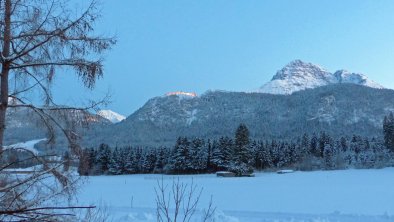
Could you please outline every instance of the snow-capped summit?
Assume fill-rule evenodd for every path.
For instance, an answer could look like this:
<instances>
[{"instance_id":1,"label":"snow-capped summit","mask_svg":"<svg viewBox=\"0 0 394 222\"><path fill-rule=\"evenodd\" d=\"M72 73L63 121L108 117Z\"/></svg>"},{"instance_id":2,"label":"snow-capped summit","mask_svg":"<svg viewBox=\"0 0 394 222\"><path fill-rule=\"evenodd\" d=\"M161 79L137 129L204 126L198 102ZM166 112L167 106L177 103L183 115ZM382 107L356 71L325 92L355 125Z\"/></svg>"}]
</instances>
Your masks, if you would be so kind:
<instances>
[{"instance_id":1,"label":"snow-capped summit","mask_svg":"<svg viewBox=\"0 0 394 222\"><path fill-rule=\"evenodd\" d=\"M101 110L97 112L97 116L98 115L112 122L113 123L117 123L122 121L122 120L126 119L126 117L111 110Z\"/></svg>"},{"instance_id":2,"label":"snow-capped summit","mask_svg":"<svg viewBox=\"0 0 394 222\"><path fill-rule=\"evenodd\" d=\"M330 73L324 69L319 66L315 65L311 63L307 63L300 60L294 60L288 64L283 68L276 73L273 77L272 80L279 80L277 79L284 80L290 78L298 77L299 78L306 78L310 77L313 78L318 77L322 79L324 79L330 76Z\"/></svg>"},{"instance_id":3,"label":"snow-capped summit","mask_svg":"<svg viewBox=\"0 0 394 222\"><path fill-rule=\"evenodd\" d=\"M273 77L271 81L265 84L257 90L257 92L275 94L290 94L294 92L310 88L314 88L325 85L341 83L351 83L376 88L383 88L382 86L368 79L365 75L357 73L352 73L345 70L340 70L334 73L331 73L319 66L299 60L294 60L276 73Z\"/></svg>"},{"instance_id":4,"label":"snow-capped summit","mask_svg":"<svg viewBox=\"0 0 394 222\"><path fill-rule=\"evenodd\" d=\"M346 70L339 70L334 73L334 75L337 79L339 83L351 83L363 85L368 86L374 88L384 88L384 87L377 83L369 79L368 78L368 77L362 74L358 73L352 73Z\"/></svg>"},{"instance_id":5,"label":"snow-capped summit","mask_svg":"<svg viewBox=\"0 0 394 222\"><path fill-rule=\"evenodd\" d=\"M192 92L185 92L181 91L178 91L174 92L170 92L166 93L166 96L179 95L194 97L198 96L197 95L196 93Z\"/></svg>"},{"instance_id":6,"label":"snow-capped summit","mask_svg":"<svg viewBox=\"0 0 394 222\"><path fill-rule=\"evenodd\" d=\"M164 95L167 96L176 96L181 99L189 99L197 97L197 94L193 92L176 91L174 92L169 92Z\"/></svg>"}]
</instances>

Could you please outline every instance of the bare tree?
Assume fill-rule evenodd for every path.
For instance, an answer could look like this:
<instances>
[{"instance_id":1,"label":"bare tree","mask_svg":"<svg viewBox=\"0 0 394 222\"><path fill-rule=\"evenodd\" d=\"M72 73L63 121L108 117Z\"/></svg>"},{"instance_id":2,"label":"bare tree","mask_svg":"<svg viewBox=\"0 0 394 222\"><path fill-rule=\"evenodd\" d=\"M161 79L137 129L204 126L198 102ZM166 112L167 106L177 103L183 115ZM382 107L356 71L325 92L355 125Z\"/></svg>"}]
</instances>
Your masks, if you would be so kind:
<instances>
[{"instance_id":1,"label":"bare tree","mask_svg":"<svg viewBox=\"0 0 394 222\"><path fill-rule=\"evenodd\" d=\"M101 54L115 43L115 39L91 35L94 30L93 24L99 17L96 1L92 1L84 12L78 13L69 9L67 0L2 0L0 6L0 26L1 32L0 40L2 47L0 54L1 72L0 97L0 148L3 143L6 112L9 107L19 108L26 107L33 110L47 123L54 122L49 116L55 111L75 108L59 106L53 100L50 87L57 70L61 68L69 68L75 71L87 88L93 88L96 80L103 75L103 70ZM38 106L24 99L24 95L34 90L39 90L45 102L42 106ZM71 140L72 132L64 132ZM17 103L9 103L10 98ZM88 109L98 104L93 103ZM79 111L87 110L84 108Z\"/></svg>"},{"instance_id":2,"label":"bare tree","mask_svg":"<svg viewBox=\"0 0 394 222\"><path fill-rule=\"evenodd\" d=\"M192 180L191 184L180 182L179 177L177 180L173 180L169 190L168 185L164 183L164 179L163 179L157 181L157 187L155 188L156 198L156 214L158 222L177 222L175 221L189 222L196 214L197 209L203 189L198 189L197 184L196 186ZM211 220L214 213L216 209L212 206L212 196L208 206L203 212L201 216L201 221L204 222Z\"/></svg>"},{"instance_id":3,"label":"bare tree","mask_svg":"<svg viewBox=\"0 0 394 222\"><path fill-rule=\"evenodd\" d=\"M78 135L75 130L76 126L90 121L91 116L87 111L94 108L105 101L92 102L85 107L69 107L56 104L52 96L51 88L54 77L59 70L65 73L70 70L74 71L86 88L93 89L96 80L103 75L103 61L102 54L115 43L115 38L94 35L94 24L100 16L98 4L95 0L90 1L85 10L79 11L70 7L70 1L64 0L0 0L0 63L1 67L0 80L0 159L5 154L4 143L4 133L6 129L6 113L9 108L30 110L39 118L48 131L48 141L53 143L56 130L61 131L69 143L70 155L76 157L81 156L81 150L78 144ZM3 175L0 184L0 221L53 221L66 220L72 215L69 210L82 208L78 206L60 205L55 202L59 196L65 195L72 196L76 181L69 173L62 170L62 163L49 163L46 157L31 153L27 158L10 162L0 163L0 175ZM5 170L17 162L31 160L37 161L43 167L24 175L10 173ZM43 100L39 103L34 103L28 97L35 93L39 93ZM93 208L88 206L83 208Z\"/></svg>"}]
</instances>

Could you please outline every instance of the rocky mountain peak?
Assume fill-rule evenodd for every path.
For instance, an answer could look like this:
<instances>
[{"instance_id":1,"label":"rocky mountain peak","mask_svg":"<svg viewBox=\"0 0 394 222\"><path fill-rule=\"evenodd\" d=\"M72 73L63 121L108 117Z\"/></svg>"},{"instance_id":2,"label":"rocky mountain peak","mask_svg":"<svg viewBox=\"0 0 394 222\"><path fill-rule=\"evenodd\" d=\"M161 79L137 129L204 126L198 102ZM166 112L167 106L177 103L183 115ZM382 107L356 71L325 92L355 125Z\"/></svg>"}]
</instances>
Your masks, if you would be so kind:
<instances>
[{"instance_id":1,"label":"rocky mountain peak","mask_svg":"<svg viewBox=\"0 0 394 222\"><path fill-rule=\"evenodd\" d=\"M280 70L273 76L272 80L282 79L280 80L282 80L296 76L301 77L310 77L323 78L328 75L331 74L319 66L315 65L311 63L305 62L301 60L294 60L288 64Z\"/></svg>"},{"instance_id":2,"label":"rocky mountain peak","mask_svg":"<svg viewBox=\"0 0 394 222\"><path fill-rule=\"evenodd\" d=\"M315 88L320 86L331 85L329 84L348 83L362 85L374 88L383 88L382 86L369 79L365 75L358 73L353 73L346 70L340 70L332 73L317 65L299 60L294 60L277 72L273 77L271 81L259 88L258 92L274 94L290 94L294 92L310 88Z\"/></svg>"}]
</instances>

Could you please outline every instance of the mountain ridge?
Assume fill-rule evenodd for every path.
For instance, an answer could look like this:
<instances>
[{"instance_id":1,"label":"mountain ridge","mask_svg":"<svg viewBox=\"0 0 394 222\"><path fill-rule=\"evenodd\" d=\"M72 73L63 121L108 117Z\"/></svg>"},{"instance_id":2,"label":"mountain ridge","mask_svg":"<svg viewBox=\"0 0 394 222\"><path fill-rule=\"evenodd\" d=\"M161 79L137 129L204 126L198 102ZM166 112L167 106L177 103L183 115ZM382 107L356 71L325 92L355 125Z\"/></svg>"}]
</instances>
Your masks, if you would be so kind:
<instances>
[{"instance_id":1,"label":"mountain ridge","mask_svg":"<svg viewBox=\"0 0 394 222\"><path fill-rule=\"evenodd\" d=\"M169 93L149 99L143 106L120 122L112 123L106 118L94 114L90 119L98 120L90 128L77 130L81 133L83 147L91 147L104 143L114 146L173 146L178 136L197 137L205 139L216 139L222 136L232 136L237 126L241 123L246 124L250 130L252 138L261 140L268 139L295 139L303 133L318 133L323 130L335 136L349 136L356 134L367 137L381 137L383 116L394 110L394 90L383 88L379 85L370 85L371 81L361 74L356 74L343 70L331 73L318 66L296 60L281 70L274 76L272 81L285 81L294 76L302 77L308 84L309 77L320 80L322 84L306 85L315 87L304 87L303 82L298 82L299 89L290 93L234 92L222 91L208 91L201 95L181 91ZM9 143L46 137L44 129L34 130L36 126L27 113L21 112L8 112L8 119L10 126L6 132L6 138ZM66 141L59 137L56 142L61 146L68 147ZM27 121L15 121L19 118Z\"/></svg>"},{"instance_id":2,"label":"mountain ridge","mask_svg":"<svg viewBox=\"0 0 394 222\"><path fill-rule=\"evenodd\" d=\"M379 89L353 84L343 83L345 84L334 84L295 92L291 95L256 93L211 91L194 98L183 100L178 99L177 96L161 97L154 97L125 120L119 123L107 126L87 134L86 141L96 144L105 143L112 145L158 146L173 145L179 136L196 137L207 139L213 139L223 136L232 136L237 126L241 123L245 123L250 130L252 139L295 139L304 133L310 134L325 131L335 136L351 136L355 134L367 137L380 137L383 117L394 110L394 91L389 89Z\"/></svg>"},{"instance_id":3,"label":"mountain ridge","mask_svg":"<svg viewBox=\"0 0 394 222\"><path fill-rule=\"evenodd\" d=\"M122 121L127 118L126 117L122 115L111 110L98 110L96 114L108 120L113 123L117 123Z\"/></svg>"},{"instance_id":4,"label":"mountain ridge","mask_svg":"<svg viewBox=\"0 0 394 222\"><path fill-rule=\"evenodd\" d=\"M353 84L362 85L374 88L384 88L383 86L369 79L366 75L359 73L352 73L343 69L332 73L317 65L299 60L294 60L277 72L270 81L261 86L256 92L274 94L291 94L294 92L310 88L314 88L327 85L348 83Z\"/></svg>"}]
</instances>

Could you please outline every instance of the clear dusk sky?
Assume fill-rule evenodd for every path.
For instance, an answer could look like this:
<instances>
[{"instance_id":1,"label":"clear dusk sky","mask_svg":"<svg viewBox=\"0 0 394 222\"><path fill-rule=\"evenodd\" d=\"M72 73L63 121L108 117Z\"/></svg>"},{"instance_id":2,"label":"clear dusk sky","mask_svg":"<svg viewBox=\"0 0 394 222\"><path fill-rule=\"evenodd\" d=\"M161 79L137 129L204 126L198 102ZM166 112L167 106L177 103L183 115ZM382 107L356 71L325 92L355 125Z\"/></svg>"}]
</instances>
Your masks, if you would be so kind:
<instances>
[{"instance_id":1,"label":"clear dusk sky","mask_svg":"<svg viewBox=\"0 0 394 222\"><path fill-rule=\"evenodd\" d=\"M78 103L87 98L98 99L108 91L112 94L111 102L107 108L128 116L138 109L150 98L163 95L167 92L180 90L194 92L200 94L208 90L249 91L257 88L271 79L275 72L294 59L299 59L317 64L333 72L340 69L364 73L371 79L389 88L394 88L394 0L203 0L103 0L101 5L103 17L97 24L96 34L116 35L118 43L106 56L105 69L105 76L97 82L95 90L91 92L84 90L74 77L65 77L59 73L54 89L54 94L58 101L68 104Z\"/></svg>"}]
</instances>

